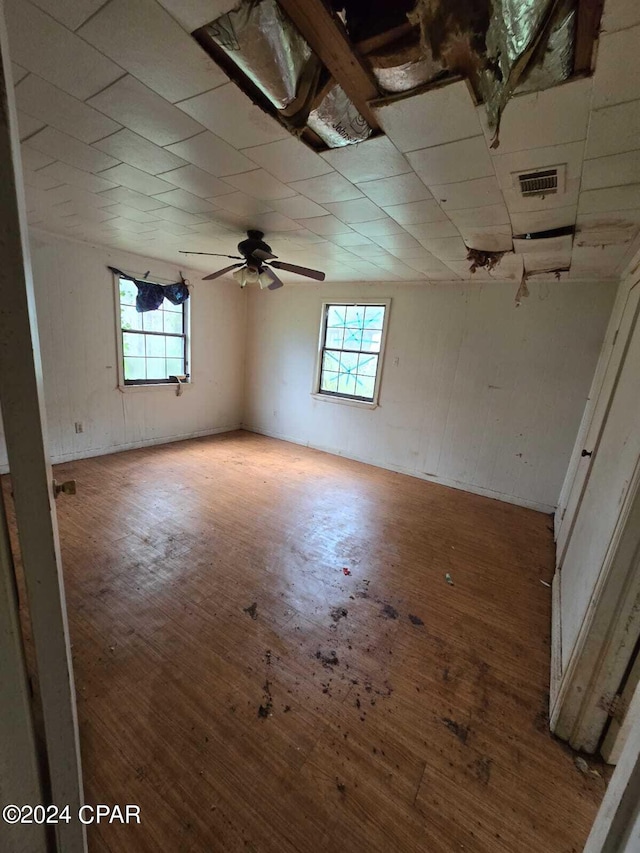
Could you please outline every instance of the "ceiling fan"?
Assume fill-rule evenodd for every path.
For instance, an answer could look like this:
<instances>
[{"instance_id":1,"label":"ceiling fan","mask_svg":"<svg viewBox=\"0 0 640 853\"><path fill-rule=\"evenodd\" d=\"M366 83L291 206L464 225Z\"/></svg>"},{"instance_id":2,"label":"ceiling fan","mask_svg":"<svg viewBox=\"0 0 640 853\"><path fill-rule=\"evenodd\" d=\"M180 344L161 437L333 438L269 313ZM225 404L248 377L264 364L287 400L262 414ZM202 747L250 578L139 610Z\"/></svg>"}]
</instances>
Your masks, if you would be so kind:
<instances>
[{"instance_id":1,"label":"ceiling fan","mask_svg":"<svg viewBox=\"0 0 640 853\"><path fill-rule=\"evenodd\" d=\"M258 283L262 289L266 288L274 290L284 285L273 269L281 269L320 281L325 280L325 273L320 271L287 263L277 260L277 256L273 254L270 246L263 241L264 233L253 229L247 231L247 238L239 243L237 248L241 255L236 256L214 253L181 251L182 254L198 254L225 257L241 260L241 263L234 264L203 277L203 280L212 280L222 276L234 269L233 277L243 287L250 283Z\"/></svg>"}]
</instances>

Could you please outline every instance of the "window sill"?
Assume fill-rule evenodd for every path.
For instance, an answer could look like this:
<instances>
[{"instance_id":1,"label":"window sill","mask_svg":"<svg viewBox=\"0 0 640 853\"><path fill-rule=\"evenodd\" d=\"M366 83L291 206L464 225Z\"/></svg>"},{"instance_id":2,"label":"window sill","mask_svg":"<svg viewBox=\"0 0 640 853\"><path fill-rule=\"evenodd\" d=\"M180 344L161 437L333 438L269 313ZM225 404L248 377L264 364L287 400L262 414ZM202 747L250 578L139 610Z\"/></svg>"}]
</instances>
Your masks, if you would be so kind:
<instances>
[{"instance_id":1,"label":"window sill","mask_svg":"<svg viewBox=\"0 0 640 853\"><path fill-rule=\"evenodd\" d=\"M313 393L310 395L317 400L328 401L335 403L371 410L378 408L378 403L375 401L370 402L357 400L327 394Z\"/></svg>"},{"instance_id":2,"label":"window sill","mask_svg":"<svg viewBox=\"0 0 640 853\"><path fill-rule=\"evenodd\" d=\"M193 386L193 382L179 384L175 383L165 383L136 385L126 385L120 384L117 386L119 391L125 393L156 390L163 389L167 389L172 390L175 394L177 388L187 389Z\"/></svg>"}]
</instances>

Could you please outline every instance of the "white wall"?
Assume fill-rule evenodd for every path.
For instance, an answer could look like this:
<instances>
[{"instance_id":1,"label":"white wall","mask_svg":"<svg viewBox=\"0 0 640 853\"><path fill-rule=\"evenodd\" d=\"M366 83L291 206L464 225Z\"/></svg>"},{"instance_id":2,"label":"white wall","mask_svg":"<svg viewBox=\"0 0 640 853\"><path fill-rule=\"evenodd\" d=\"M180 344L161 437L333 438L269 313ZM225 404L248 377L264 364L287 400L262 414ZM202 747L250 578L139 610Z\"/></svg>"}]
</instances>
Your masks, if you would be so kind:
<instances>
[{"instance_id":1,"label":"white wall","mask_svg":"<svg viewBox=\"0 0 640 853\"><path fill-rule=\"evenodd\" d=\"M614 298L616 283L541 282L529 284L530 296L516 308L514 283L463 283L292 285L276 292L249 291L248 296L244 424L246 428L549 512L555 507L578 428ZM323 298L338 301L389 296L392 300L379 407L371 411L311 396Z\"/></svg>"},{"instance_id":2,"label":"white wall","mask_svg":"<svg viewBox=\"0 0 640 853\"><path fill-rule=\"evenodd\" d=\"M174 386L118 391L113 279L107 264L142 274L147 271L164 280L177 280L178 269L163 262L32 231L30 242L44 378L46 413L52 463L239 427L242 419L245 316L245 297L234 282L201 282L201 273L184 273L194 285L190 301L192 332L192 363L193 383L177 398ZM77 420L83 422L84 432L76 435L74 425ZM4 446L0 450L0 465L7 466Z\"/></svg>"}]
</instances>

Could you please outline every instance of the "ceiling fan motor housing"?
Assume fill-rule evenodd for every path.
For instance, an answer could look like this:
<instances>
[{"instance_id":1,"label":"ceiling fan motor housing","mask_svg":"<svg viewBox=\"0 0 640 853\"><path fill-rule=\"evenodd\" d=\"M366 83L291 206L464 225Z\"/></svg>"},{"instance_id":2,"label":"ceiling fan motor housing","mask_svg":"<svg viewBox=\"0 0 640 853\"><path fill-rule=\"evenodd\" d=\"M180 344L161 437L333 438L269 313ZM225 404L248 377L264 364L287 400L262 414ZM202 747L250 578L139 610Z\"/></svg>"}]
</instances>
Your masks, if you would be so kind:
<instances>
[{"instance_id":1,"label":"ceiling fan motor housing","mask_svg":"<svg viewBox=\"0 0 640 853\"><path fill-rule=\"evenodd\" d=\"M248 230L248 238L242 241L238 245L238 250L247 260L255 263L260 267L260 260L253 258L253 253L257 250L261 250L268 253L272 252L271 247L263 241L264 233L258 230Z\"/></svg>"}]
</instances>

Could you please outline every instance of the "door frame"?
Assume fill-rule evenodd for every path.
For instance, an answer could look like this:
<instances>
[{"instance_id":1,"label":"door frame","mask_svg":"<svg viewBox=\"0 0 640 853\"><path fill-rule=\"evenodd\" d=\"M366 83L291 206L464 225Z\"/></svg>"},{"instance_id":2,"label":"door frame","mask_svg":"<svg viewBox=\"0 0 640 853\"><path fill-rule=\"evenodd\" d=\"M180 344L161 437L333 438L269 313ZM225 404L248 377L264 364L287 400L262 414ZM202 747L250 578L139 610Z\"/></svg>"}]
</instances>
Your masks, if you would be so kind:
<instances>
[{"instance_id":1,"label":"door frame","mask_svg":"<svg viewBox=\"0 0 640 853\"><path fill-rule=\"evenodd\" d=\"M0 0L0 245L2 254L0 268L0 398L20 549L37 670L39 704L43 723L42 762L46 803L70 807L71 820L51 826L55 849L67 853L86 853L86 828L77 818L83 799L76 704L55 506L44 411L43 383L33 282L31 269L19 140L3 1Z\"/></svg>"}]
</instances>

